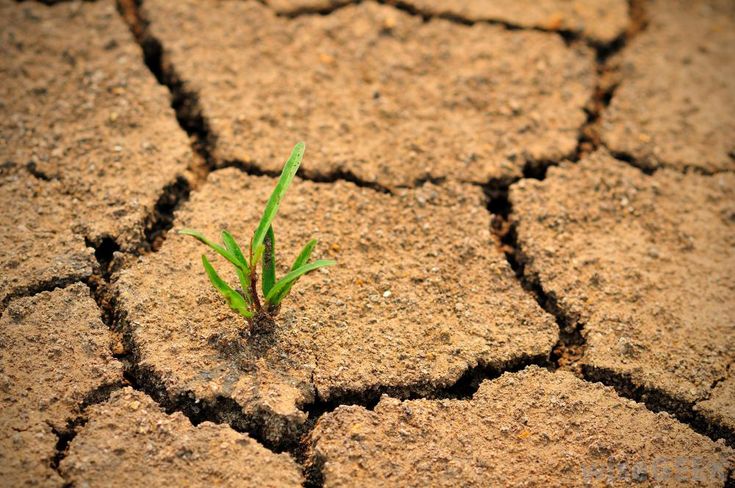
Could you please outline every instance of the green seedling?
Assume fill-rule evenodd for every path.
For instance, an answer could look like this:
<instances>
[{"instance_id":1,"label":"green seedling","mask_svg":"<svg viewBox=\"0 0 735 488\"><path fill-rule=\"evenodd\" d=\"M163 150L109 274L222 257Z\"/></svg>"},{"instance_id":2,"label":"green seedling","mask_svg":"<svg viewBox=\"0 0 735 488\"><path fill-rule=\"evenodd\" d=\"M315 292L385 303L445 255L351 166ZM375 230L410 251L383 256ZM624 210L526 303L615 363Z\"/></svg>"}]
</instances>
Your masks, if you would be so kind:
<instances>
[{"instance_id":1,"label":"green seedling","mask_svg":"<svg viewBox=\"0 0 735 488\"><path fill-rule=\"evenodd\" d=\"M269 198L259 223L251 239L247 258L231 234L225 230L221 234L222 245L207 238L200 232L189 229L180 230L179 234L192 236L212 249L232 264L239 279L240 290L233 289L222 279L203 253L202 260L206 273L215 289L221 293L232 309L242 315L248 322L253 332L266 332L272 330L274 325L273 319L277 314L283 300L287 297L296 281L304 275L319 268L336 264L330 260L319 260L309 263L308 261L317 242L316 240L309 241L295 259L290 271L280 279L276 278L275 238L272 225L282 199L293 179L301 163L305 149L305 144L300 142L294 148L285 164L275 188ZM258 292L257 264L261 264L262 272L261 290L262 300Z\"/></svg>"}]
</instances>

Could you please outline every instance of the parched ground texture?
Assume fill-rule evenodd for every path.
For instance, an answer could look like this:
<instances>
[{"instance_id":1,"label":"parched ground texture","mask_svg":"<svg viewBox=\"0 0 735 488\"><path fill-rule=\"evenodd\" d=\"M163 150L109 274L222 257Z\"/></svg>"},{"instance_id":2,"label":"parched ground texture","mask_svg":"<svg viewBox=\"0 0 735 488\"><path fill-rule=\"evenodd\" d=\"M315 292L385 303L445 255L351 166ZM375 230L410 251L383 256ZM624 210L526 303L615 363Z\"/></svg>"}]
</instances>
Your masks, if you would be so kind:
<instances>
[{"instance_id":1,"label":"parched ground texture","mask_svg":"<svg viewBox=\"0 0 735 488\"><path fill-rule=\"evenodd\" d=\"M0 486L629 486L730 486L735 483L735 207L735 7L729 0L358 1L312 0L20 2L1 0L0 5L0 224ZM306 157L274 223L279 276L310 237L319 240L314 257L334 259L339 264L304 277L284 303L272 334L258 335L212 289L199 263L203 252L229 281L228 263L176 229L195 228L214 238L225 228L246 244L293 142L307 141Z\"/></svg>"}]
</instances>

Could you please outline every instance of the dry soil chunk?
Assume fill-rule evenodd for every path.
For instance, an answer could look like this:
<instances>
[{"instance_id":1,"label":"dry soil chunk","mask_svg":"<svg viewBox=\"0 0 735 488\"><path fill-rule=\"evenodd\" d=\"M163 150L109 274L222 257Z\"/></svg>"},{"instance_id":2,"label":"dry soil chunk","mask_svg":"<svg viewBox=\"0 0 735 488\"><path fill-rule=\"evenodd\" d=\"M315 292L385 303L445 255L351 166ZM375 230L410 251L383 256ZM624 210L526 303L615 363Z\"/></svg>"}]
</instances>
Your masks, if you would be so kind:
<instances>
[{"instance_id":1,"label":"dry soil chunk","mask_svg":"<svg viewBox=\"0 0 735 488\"><path fill-rule=\"evenodd\" d=\"M49 425L43 422L36 422L21 428L7 425L1 421L0 426L0 484L5 487L20 487L24 486L45 487L59 487L64 486L63 480L52 467L52 462L56 452L57 438Z\"/></svg>"},{"instance_id":2,"label":"dry soil chunk","mask_svg":"<svg viewBox=\"0 0 735 488\"><path fill-rule=\"evenodd\" d=\"M0 319L0 476L3 486L62 486L62 480L52 468L58 437L51 431L64 432L69 422L78 416L83 405L103 394L107 386L120 383L122 379L122 367L111 357L107 327L100 320L99 311L86 286L81 283L62 289L12 301Z\"/></svg>"},{"instance_id":3,"label":"dry soil chunk","mask_svg":"<svg viewBox=\"0 0 735 488\"><path fill-rule=\"evenodd\" d=\"M603 115L602 135L605 143L612 151L627 154L646 167L668 166L680 170L692 167L709 172L735 169L735 60L732 54L735 50L735 3L728 0L710 1L658 0L647 6L649 25L623 52L619 60L623 77L609 108Z\"/></svg>"},{"instance_id":4,"label":"dry soil chunk","mask_svg":"<svg viewBox=\"0 0 735 488\"><path fill-rule=\"evenodd\" d=\"M172 399L194 396L206 405L220 396L233 399L237 416L255 419L249 428L266 429L265 436L276 443L292 435L306 417L300 407L314 400L315 393L324 400L389 390L397 395L430 391L453 384L470 367L480 364L498 368L548 354L559 333L555 324L519 286L505 260L494 248L489 231L489 219L479 187L448 184L440 188L430 184L392 196L344 182L325 184L297 181L284 201L275 225L280 276L284 275L298 251L311 238L320 239L315 255L337 259L338 265L308 276L298 283L282 307L277 333L271 340L239 338L238 332L246 328L245 320L231 312L209 283L199 261L205 247L185 235L167 240L160 252L142 258L138 265L121 273L117 286L118 304L127 317L127 327L142 369L152 371ZM232 168L211 174L208 182L177 215L178 226L198 229L213 237L226 227L246 244L276 180L269 178L248 176ZM213 257L224 276L232 279L227 263Z\"/></svg>"},{"instance_id":5,"label":"dry soil chunk","mask_svg":"<svg viewBox=\"0 0 735 488\"><path fill-rule=\"evenodd\" d=\"M47 288L87 278L91 275L95 261L92 249L86 247L83 237L72 233L72 222L75 211L75 205L71 198L62 193L59 182L44 182L23 171L17 170L0 176L0 226L3 230L0 235L0 309L14 296L25 295Z\"/></svg>"},{"instance_id":6,"label":"dry soil chunk","mask_svg":"<svg viewBox=\"0 0 735 488\"><path fill-rule=\"evenodd\" d=\"M83 404L93 398L92 394L104 391L105 387L122 382L121 365L111 357L109 331L100 319L99 311L86 286L81 283L66 288L12 301L0 319L0 424L20 430L39 419L60 431L65 431L68 422L78 415Z\"/></svg>"},{"instance_id":7,"label":"dry soil chunk","mask_svg":"<svg viewBox=\"0 0 735 488\"><path fill-rule=\"evenodd\" d=\"M95 405L88 410L89 420L70 445L68 454L61 464L61 471L65 478L76 486L103 486L122 487L154 485L159 486L190 486L194 487L231 486L300 487L302 479L299 467L287 454L274 454L247 436L239 433L227 426L205 422L195 427L180 411L168 416L147 396L128 388L114 392L108 403Z\"/></svg>"},{"instance_id":8,"label":"dry soil chunk","mask_svg":"<svg viewBox=\"0 0 735 488\"><path fill-rule=\"evenodd\" d=\"M545 181L525 180L511 187L511 200L521 253L530 275L537 277L545 290L572 321L582 324L587 346L582 364L596 377L603 378L610 375L689 406L709 395L712 383L725 376L728 366L735 358L735 192L735 173L707 176L661 170L650 176L599 151L580 164L551 169Z\"/></svg>"},{"instance_id":9,"label":"dry soil chunk","mask_svg":"<svg viewBox=\"0 0 735 488\"><path fill-rule=\"evenodd\" d=\"M146 1L143 13L150 22L150 33L163 44L164 56L183 81L183 88L197 94L203 114L217 139L213 153L218 162L237 160L271 171L280 170L285 147L300 139L311 143L311 156L302 167L311 176L346 173L387 187L410 186L427 177L447 177L478 182L519 175L525 161L558 160L575 151L579 127L586 121L583 107L592 94L592 51L581 46L567 47L559 36L542 32L510 31L491 25L464 26L444 20L424 21L399 10L370 2L343 8L327 16L303 16L293 19L283 18L257 2Z\"/></svg>"},{"instance_id":10,"label":"dry soil chunk","mask_svg":"<svg viewBox=\"0 0 735 488\"><path fill-rule=\"evenodd\" d=\"M721 442L715 443L664 414L654 414L635 402L618 397L611 388L584 382L565 372L552 373L535 366L519 373L507 373L493 381L485 381L471 400L417 400L401 402L385 396L372 412L361 407L343 406L321 418L311 436L310 462L321 469L326 487L369 486L576 486L603 485L627 486L634 482L643 486L722 486L728 469L735 460L735 454Z\"/></svg>"},{"instance_id":11,"label":"dry soil chunk","mask_svg":"<svg viewBox=\"0 0 735 488\"><path fill-rule=\"evenodd\" d=\"M707 424L714 427L715 435L720 435L728 439L731 443L735 444L735 376L732 366L730 376L716 385L708 399L697 404L695 409L704 417Z\"/></svg>"},{"instance_id":12,"label":"dry soil chunk","mask_svg":"<svg viewBox=\"0 0 735 488\"><path fill-rule=\"evenodd\" d=\"M183 174L190 160L190 148L184 132L179 127L169 103L168 91L158 84L143 62L141 51L118 14L112 0L91 3L65 2L50 7L36 2L1 2L0 7L0 41L4 49L0 62L0 161L30 166L47 177L61 180L65 190L76 198L81 233L96 243L105 237L113 238L124 247L134 247L142 238L144 228L164 187Z\"/></svg>"},{"instance_id":13,"label":"dry soil chunk","mask_svg":"<svg viewBox=\"0 0 735 488\"><path fill-rule=\"evenodd\" d=\"M599 43L610 43L623 34L628 22L628 6L625 0L449 0L408 0L404 2L426 14L463 18L470 21L498 21L520 27L579 33Z\"/></svg>"}]
</instances>

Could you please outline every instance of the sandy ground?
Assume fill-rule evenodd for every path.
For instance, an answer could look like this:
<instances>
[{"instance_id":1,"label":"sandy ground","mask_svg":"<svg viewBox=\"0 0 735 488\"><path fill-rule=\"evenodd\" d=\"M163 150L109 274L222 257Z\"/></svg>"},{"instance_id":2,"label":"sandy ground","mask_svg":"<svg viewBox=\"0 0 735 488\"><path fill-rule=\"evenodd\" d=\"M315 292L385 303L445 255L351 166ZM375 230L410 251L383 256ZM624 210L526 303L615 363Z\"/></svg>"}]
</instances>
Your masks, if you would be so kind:
<instances>
[{"instance_id":1,"label":"sandy ground","mask_svg":"<svg viewBox=\"0 0 735 488\"><path fill-rule=\"evenodd\" d=\"M0 486L599 486L732 486L735 477L735 5L729 0L366 1L318 0L19 2L0 2L0 224ZM284 274L304 241L320 239L314 255L339 263L302 279L283 305L273 334L258 335L213 292L200 266L201 245L172 231L187 226L215 236L224 228L246 243L289 149L298 139L307 141L307 156L275 222L278 274ZM224 273L224 259L209 256Z\"/></svg>"}]
</instances>

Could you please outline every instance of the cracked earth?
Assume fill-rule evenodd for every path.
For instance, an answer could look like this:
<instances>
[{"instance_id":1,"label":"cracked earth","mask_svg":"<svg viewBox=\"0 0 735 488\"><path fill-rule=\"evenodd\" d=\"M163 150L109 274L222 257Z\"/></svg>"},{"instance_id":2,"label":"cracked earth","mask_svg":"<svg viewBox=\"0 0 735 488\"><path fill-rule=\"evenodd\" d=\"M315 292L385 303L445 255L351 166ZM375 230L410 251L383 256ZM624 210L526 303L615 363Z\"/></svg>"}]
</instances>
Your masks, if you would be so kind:
<instances>
[{"instance_id":1,"label":"cracked earth","mask_svg":"<svg viewBox=\"0 0 735 488\"><path fill-rule=\"evenodd\" d=\"M735 478L735 5L729 0L471 0L197 0L113 0L44 2L1 0L0 139L0 401L0 486L608 486L734 486ZM306 158L274 224L282 263L308 238L318 238L317 255L339 263L308 276L285 302L272 337L243 336L244 322L213 292L199 264L200 245L173 232L186 226L213 235L226 228L243 240L255 226L290 146L305 139Z\"/></svg>"}]
</instances>

